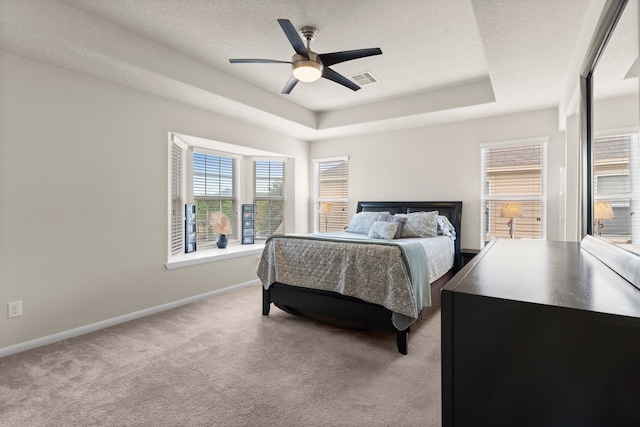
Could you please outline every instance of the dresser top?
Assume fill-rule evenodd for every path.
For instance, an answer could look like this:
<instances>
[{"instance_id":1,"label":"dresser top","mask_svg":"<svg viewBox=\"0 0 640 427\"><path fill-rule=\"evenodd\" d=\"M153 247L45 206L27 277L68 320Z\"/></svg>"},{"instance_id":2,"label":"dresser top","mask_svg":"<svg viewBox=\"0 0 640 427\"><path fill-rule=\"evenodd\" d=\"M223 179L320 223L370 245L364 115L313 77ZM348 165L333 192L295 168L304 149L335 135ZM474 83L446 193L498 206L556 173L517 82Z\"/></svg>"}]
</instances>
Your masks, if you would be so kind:
<instances>
[{"instance_id":1,"label":"dresser top","mask_svg":"<svg viewBox=\"0 0 640 427\"><path fill-rule=\"evenodd\" d=\"M581 248L579 243L518 239L498 239L490 244L445 285L443 291L569 308L640 318L640 290L635 287L588 252Z\"/></svg>"}]
</instances>

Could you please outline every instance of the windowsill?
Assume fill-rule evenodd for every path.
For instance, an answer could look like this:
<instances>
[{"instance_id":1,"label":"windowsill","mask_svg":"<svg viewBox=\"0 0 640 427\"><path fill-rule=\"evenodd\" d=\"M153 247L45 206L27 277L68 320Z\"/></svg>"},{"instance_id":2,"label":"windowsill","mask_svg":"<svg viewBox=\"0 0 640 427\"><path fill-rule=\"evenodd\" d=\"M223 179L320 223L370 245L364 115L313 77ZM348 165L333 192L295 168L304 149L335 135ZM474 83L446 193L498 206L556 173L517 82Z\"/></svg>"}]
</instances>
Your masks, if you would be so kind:
<instances>
[{"instance_id":1,"label":"windowsill","mask_svg":"<svg viewBox=\"0 0 640 427\"><path fill-rule=\"evenodd\" d=\"M171 258L165 265L167 270L171 270L196 265L227 260L235 258L261 254L265 243L264 241L260 241L249 245L233 244L224 249L215 248L200 250L195 252L178 255Z\"/></svg>"}]
</instances>

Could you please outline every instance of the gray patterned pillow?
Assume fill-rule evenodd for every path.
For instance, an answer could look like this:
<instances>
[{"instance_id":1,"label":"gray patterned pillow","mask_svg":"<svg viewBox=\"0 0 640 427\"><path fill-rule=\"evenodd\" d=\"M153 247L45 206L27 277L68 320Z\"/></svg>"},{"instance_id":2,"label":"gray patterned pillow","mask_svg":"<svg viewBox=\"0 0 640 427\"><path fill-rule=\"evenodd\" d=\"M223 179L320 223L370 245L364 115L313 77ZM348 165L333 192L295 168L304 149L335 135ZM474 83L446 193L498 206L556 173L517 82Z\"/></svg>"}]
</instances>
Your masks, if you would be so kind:
<instances>
[{"instance_id":1,"label":"gray patterned pillow","mask_svg":"<svg viewBox=\"0 0 640 427\"><path fill-rule=\"evenodd\" d=\"M368 235L370 238L390 240L394 239L398 228L399 222L375 221L372 226Z\"/></svg>"},{"instance_id":2,"label":"gray patterned pillow","mask_svg":"<svg viewBox=\"0 0 640 427\"><path fill-rule=\"evenodd\" d=\"M365 211L354 214L350 223L346 230L348 232L368 235L370 230L374 223L377 219L379 215L383 214L389 214L389 212L376 212Z\"/></svg>"},{"instance_id":3,"label":"gray patterned pillow","mask_svg":"<svg viewBox=\"0 0 640 427\"><path fill-rule=\"evenodd\" d=\"M396 216L408 218L403 227L401 236L402 238L417 237L428 237L437 236L438 234L437 227L438 229L438 211L433 211L429 212L416 212L408 214L396 214Z\"/></svg>"},{"instance_id":4,"label":"gray patterned pillow","mask_svg":"<svg viewBox=\"0 0 640 427\"><path fill-rule=\"evenodd\" d=\"M404 229L404 225L407 221L407 218L399 216L396 214L388 221L398 223L398 228L396 232L395 239L397 239L401 238L403 227Z\"/></svg>"},{"instance_id":5,"label":"gray patterned pillow","mask_svg":"<svg viewBox=\"0 0 640 427\"><path fill-rule=\"evenodd\" d=\"M377 221L390 222L394 222L398 223L397 231L393 239L398 239L401 237L403 225L407 220L407 218L396 215L392 215L385 213L378 215Z\"/></svg>"}]
</instances>

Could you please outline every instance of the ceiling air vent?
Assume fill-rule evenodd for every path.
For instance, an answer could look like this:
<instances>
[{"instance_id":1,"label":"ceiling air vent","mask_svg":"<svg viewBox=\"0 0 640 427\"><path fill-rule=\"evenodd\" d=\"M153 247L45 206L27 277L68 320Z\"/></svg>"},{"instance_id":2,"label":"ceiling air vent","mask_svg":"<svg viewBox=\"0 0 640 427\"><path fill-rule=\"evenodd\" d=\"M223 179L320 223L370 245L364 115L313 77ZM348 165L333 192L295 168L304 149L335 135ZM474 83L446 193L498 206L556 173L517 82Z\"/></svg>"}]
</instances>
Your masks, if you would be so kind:
<instances>
[{"instance_id":1,"label":"ceiling air vent","mask_svg":"<svg viewBox=\"0 0 640 427\"><path fill-rule=\"evenodd\" d=\"M375 83L376 83L380 81L369 72L363 72L361 73L355 74L348 76L350 79L360 86L364 86Z\"/></svg>"}]
</instances>

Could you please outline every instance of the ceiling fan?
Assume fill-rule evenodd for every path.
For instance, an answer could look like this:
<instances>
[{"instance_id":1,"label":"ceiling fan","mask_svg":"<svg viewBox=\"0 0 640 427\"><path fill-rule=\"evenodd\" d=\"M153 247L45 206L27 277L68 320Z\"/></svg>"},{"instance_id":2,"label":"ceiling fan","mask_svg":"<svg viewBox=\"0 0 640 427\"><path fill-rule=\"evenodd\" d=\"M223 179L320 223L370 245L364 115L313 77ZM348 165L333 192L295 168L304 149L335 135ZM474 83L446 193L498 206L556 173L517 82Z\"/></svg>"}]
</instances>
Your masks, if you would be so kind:
<instances>
[{"instance_id":1,"label":"ceiling fan","mask_svg":"<svg viewBox=\"0 0 640 427\"><path fill-rule=\"evenodd\" d=\"M310 43L319 32L315 27L305 26L300 29L300 35L308 41L306 47L291 22L286 19L277 19L280 25L296 53L290 61L285 61L265 59L229 59L230 63L283 63L292 65L293 74L282 89L282 94L289 94L299 81L308 82L315 81L322 77L335 82L355 91L361 87L328 67L335 64L364 57L382 54L381 48L373 48L352 50L321 54L317 54L310 49Z\"/></svg>"}]
</instances>

